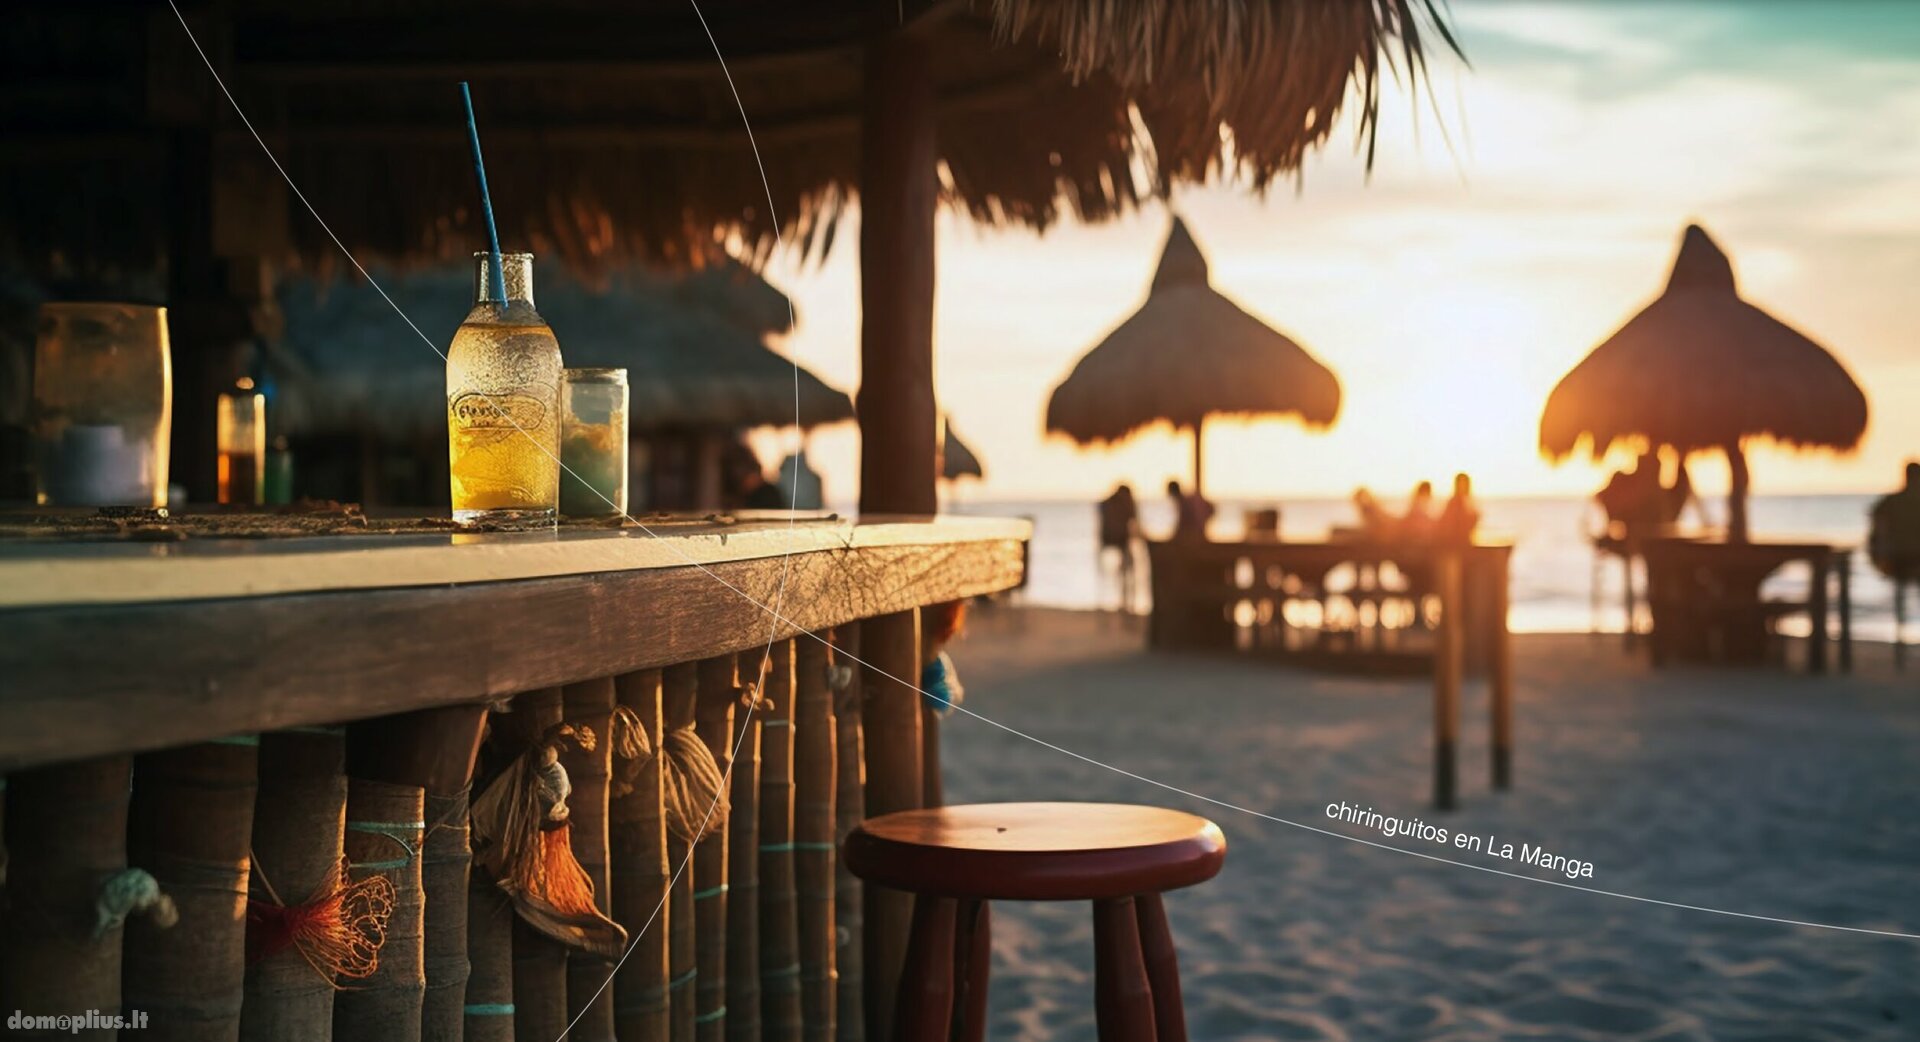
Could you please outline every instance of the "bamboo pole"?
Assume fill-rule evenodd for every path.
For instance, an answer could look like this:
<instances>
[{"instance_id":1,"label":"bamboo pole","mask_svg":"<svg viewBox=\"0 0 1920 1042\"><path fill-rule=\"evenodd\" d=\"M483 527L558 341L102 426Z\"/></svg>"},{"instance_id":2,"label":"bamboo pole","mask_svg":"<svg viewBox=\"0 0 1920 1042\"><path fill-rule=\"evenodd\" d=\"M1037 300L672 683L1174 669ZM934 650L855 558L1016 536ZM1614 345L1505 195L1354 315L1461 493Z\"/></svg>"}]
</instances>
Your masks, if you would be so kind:
<instances>
[{"instance_id":1,"label":"bamboo pole","mask_svg":"<svg viewBox=\"0 0 1920 1042\"><path fill-rule=\"evenodd\" d=\"M513 971L513 925L516 915L508 894L484 871L470 872L467 893L468 925L467 950L470 970L463 1005L464 1042L510 1042L515 1037L515 1016ZM515 729L508 713L488 713L483 720L483 734L489 737L479 751L484 768L476 772L476 791L483 791L484 783L492 780L511 757L510 741L502 735Z\"/></svg>"},{"instance_id":2,"label":"bamboo pole","mask_svg":"<svg viewBox=\"0 0 1920 1042\"><path fill-rule=\"evenodd\" d=\"M563 1035L567 1021L567 948L528 925L524 918L516 914L512 926L514 1031L516 1042L552 1042ZM504 721L511 736L507 745L512 754L519 754L565 718L561 691L556 687L521 694Z\"/></svg>"},{"instance_id":3,"label":"bamboo pole","mask_svg":"<svg viewBox=\"0 0 1920 1042\"><path fill-rule=\"evenodd\" d=\"M616 697L614 680L610 677L569 685L562 690L565 720L592 733L594 740L591 752L577 742L565 746L560 757L571 781L572 793L568 801L571 845L575 856L593 884L595 904L603 914L611 914L612 906L609 872L609 780L612 767L612 720ZM568 1022L573 1025L568 1037L576 1042L614 1042L613 960L580 951L568 952Z\"/></svg>"},{"instance_id":4,"label":"bamboo pole","mask_svg":"<svg viewBox=\"0 0 1920 1042\"><path fill-rule=\"evenodd\" d=\"M507 894L481 873L472 873L468 884L468 953L470 968L463 1009L464 1042L513 1042L515 1019L513 971L513 924L517 918Z\"/></svg>"},{"instance_id":5,"label":"bamboo pole","mask_svg":"<svg viewBox=\"0 0 1920 1042\"><path fill-rule=\"evenodd\" d=\"M695 1037L701 1042L718 1042L726 1038L727 1000L729 872L729 833L718 807L697 809L696 814L710 818L710 829L696 845L694 857L694 913L696 934ZM736 656L729 654L702 660L698 665L697 731L719 765L723 778L730 776L735 704L739 701Z\"/></svg>"},{"instance_id":6,"label":"bamboo pole","mask_svg":"<svg viewBox=\"0 0 1920 1042\"><path fill-rule=\"evenodd\" d=\"M729 775L728 859L726 1009L726 1034L730 1042L759 1042L761 1031L760 1003L759 892L759 789L763 715L766 710L762 688L772 655L771 645L764 651L743 652L740 682L750 702L738 709L732 730L733 762Z\"/></svg>"},{"instance_id":7,"label":"bamboo pole","mask_svg":"<svg viewBox=\"0 0 1920 1042\"><path fill-rule=\"evenodd\" d=\"M861 656L860 625L838 627L832 634L834 678L845 685L834 691L836 742L835 850L844 849L845 838L865 819L865 771L862 670L853 661ZM864 986L864 884L848 870L843 860L835 860L835 893L835 1042L865 1042Z\"/></svg>"},{"instance_id":8,"label":"bamboo pole","mask_svg":"<svg viewBox=\"0 0 1920 1042\"><path fill-rule=\"evenodd\" d=\"M351 778L422 788L425 827L421 858L424 995L422 1002L421 1029L423 1042L460 1042L464 1033L464 1005L470 971L468 948L468 884L472 862L468 816L470 785L487 718L486 706L474 704L420 710L357 722L346 727L346 772Z\"/></svg>"},{"instance_id":9,"label":"bamboo pole","mask_svg":"<svg viewBox=\"0 0 1920 1042\"><path fill-rule=\"evenodd\" d=\"M674 875L668 907L671 1029L670 1042L694 1042L699 1009L696 991L699 962L694 894L699 852L686 839L668 832L667 857ZM664 726L670 732L695 728L698 698L697 667L690 663L667 667L662 676Z\"/></svg>"},{"instance_id":10,"label":"bamboo pole","mask_svg":"<svg viewBox=\"0 0 1920 1042\"><path fill-rule=\"evenodd\" d=\"M126 875L130 757L117 756L28 770L9 777L6 795L9 858L6 891L9 906L0 941L5 963L0 975L0 1008L39 1016L93 1009L110 1018L122 1014L122 923L98 921L95 905L107 881ZM22 1037L113 1040L115 1030L99 1028L72 1032L22 1033Z\"/></svg>"},{"instance_id":11,"label":"bamboo pole","mask_svg":"<svg viewBox=\"0 0 1920 1042\"><path fill-rule=\"evenodd\" d=\"M424 911L421 852L425 829L423 788L349 777L344 846L350 879L357 881L376 875L385 876L393 885L393 908L376 972L335 997L333 1037L340 1042L360 1042L371 1039L417 1042L421 1037L422 1013L426 984L423 959Z\"/></svg>"},{"instance_id":12,"label":"bamboo pole","mask_svg":"<svg viewBox=\"0 0 1920 1042\"><path fill-rule=\"evenodd\" d=\"M796 655L793 640L776 643L760 712L763 722L760 791L760 965L761 1007L766 1042L797 1042L802 1037L801 972L796 904L794 815L795 779Z\"/></svg>"},{"instance_id":13,"label":"bamboo pole","mask_svg":"<svg viewBox=\"0 0 1920 1042\"><path fill-rule=\"evenodd\" d=\"M245 917L257 775L258 739L245 736L146 754L136 758L129 824L130 846L135 862L149 871L179 909L179 924L166 930L149 921L137 921L127 928L123 969L126 1006L148 1013L151 1021L141 1036L163 1039L237 1040L245 988Z\"/></svg>"},{"instance_id":14,"label":"bamboo pole","mask_svg":"<svg viewBox=\"0 0 1920 1042\"><path fill-rule=\"evenodd\" d=\"M796 884L802 1037L809 1042L831 1042L836 1037L835 880L836 724L830 675L829 649L824 640L808 636L796 641L795 657L793 862Z\"/></svg>"},{"instance_id":15,"label":"bamboo pole","mask_svg":"<svg viewBox=\"0 0 1920 1042\"><path fill-rule=\"evenodd\" d=\"M304 728L261 735L257 795L252 831L253 874L249 902L301 906L326 896L339 882L347 792L344 770L344 732L337 728ZM260 956L247 970L240 1031L242 1042L324 1042L331 1038L335 980L296 949Z\"/></svg>"},{"instance_id":16,"label":"bamboo pole","mask_svg":"<svg viewBox=\"0 0 1920 1042\"><path fill-rule=\"evenodd\" d=\"M651 754L626 768L628 790L613 797L610 807L611 880L614 918L628 930L631 947L615 983L615 1012L617 1035L624 1039L667 1040L671 1033L669 920L668 893L674 865L669 863L662 788L664 727L661 671L647 670L616 678L617 703L635 714L644 729Z\"/></svg>"},{"instance_id":17,"label":"bamboo pole","mask_svg":"<svg viewBox=\"0 0 1920 1042\"><path fill-rule=\"evenodd\" d=\"M923 796L921 712L922 699L913 683L920 673L918 608L866 620L862 625L863 719L867 747L866 814L871 817L920 807ZM864 946L866 1036L872 1040L892 1037L894 999L905 959L913 906L911 894L869 884L865 889Z\"/></svg>"}]
</instances>

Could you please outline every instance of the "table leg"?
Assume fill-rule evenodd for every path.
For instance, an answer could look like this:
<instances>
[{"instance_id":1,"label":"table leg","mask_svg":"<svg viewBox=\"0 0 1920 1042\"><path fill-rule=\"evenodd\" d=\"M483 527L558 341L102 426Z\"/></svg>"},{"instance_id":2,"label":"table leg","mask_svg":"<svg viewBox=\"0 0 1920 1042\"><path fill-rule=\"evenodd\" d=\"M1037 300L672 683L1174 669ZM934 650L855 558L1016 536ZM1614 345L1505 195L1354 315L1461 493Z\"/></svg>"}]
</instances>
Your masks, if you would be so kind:
<instances>
[{"instance_id":1,"label":"table leg","mask_svg":"<svg viewBox=\"0 0 1920 1042\"><path fill-rule=\"evenodd\" d=\"M1851 625L1851 554L1841 551L1834 559L1838 575L1837 594L1837 607L1839 630L1839 669L1845 673L1851 673L1853 655Z\"/></svg>"},{"instance_id":2,"label":"table leg","mask_svg":"<svg viewBox=\"0 0 1920 1042\"><path fill-rule=\"evenodd\" d=\"M1809 607L1811 630L1809 637L1807 667L1810 673L1820 674L1826 671L1829 634L1828 583L1831 561L1825 556L1815 558L1812 564L1812 583Z\"/></svg>"},{"instance_id":3,"label":"table leg","mask_svg":"<svg viewBox=\"0 0 1920 1042\"><path fill-rule=\"evenodd\" d=\"M1502 791L1511 787L1513 740L1513 675L1510 631L1508 625L1510 590L1509 560L1503 551L1494 570L1494 588L1490 591L1491 599L1489 647L1491 659L1489 671L1491 726L1492 786Z\"/></svg>"},{"instance_id":4,"label":"table leg","mask_svg":"<svg viewBox=\"0 0 1920 1042\"><path fill-rule=\"evenodd\" d=\"M1434 804L1439 809L1453 809L1455 805L1458 716L1462 666L1462 622L1461 571L1459 555L1448 553L1436 558L1436 581L1441 602L1441 616L1437 636L1434 685Z\"/></svg>"},{"instance_id":5,"label":"table leg","mask_svg":"<svg viewBox=\"0 0 1920 1042\"><path fill-rule=\"evenodd\" d=\"M1188 1042L1176 952L1160 893L1151 893L1134 898L1143 957L1152 995L1157 1042Z\"/></svg>"},{"instance_id":6,"label":"table leg","mask_svg":"<svg viewBox=\"0 0 1920 1042\"><path fill-rule=\"evenodd\" d=\"M897 995L891 1037L897 1042L945 1042L949 1037L953 1015L955 928L956 913L955 900L921 895L914 902L912 927Z\"/></svg>"},{"instance_id":7,"label":"table leg","mask_svg":"<svg viewBox=\"0 0 1920 1042\"><path fill-rule=\"evenodd\" d=\"M1098 1038L1103 1042L1157 1042L1154 1001L1142 953L1134 899L1124 898L1094 901L1096 1011Z\"/></svg>"}]
</instances>

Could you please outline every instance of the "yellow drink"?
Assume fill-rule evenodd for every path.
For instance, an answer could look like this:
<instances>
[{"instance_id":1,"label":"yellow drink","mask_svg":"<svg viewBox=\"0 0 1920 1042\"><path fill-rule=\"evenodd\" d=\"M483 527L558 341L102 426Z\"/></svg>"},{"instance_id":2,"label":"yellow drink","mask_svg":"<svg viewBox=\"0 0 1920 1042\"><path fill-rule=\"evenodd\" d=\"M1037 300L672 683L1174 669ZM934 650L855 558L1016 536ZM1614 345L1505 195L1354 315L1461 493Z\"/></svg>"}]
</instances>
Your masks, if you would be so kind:
<instances>
[{"instance_id":1,"label":"yellow drink","mask_svg":"<svg viewBox=\"0 0 1920 1042\"><path fill-rule=\"evenodd\" d=\"M478 264L478 301L456 333L447 353L447 394L451 499L456 521L535 521L555 518L559 494L560 406L563 366L557 339L531 305L531 256L522 254L503 257L509 299L504 307L491 299L484 254Z\"/></svg>"}]
</instances>

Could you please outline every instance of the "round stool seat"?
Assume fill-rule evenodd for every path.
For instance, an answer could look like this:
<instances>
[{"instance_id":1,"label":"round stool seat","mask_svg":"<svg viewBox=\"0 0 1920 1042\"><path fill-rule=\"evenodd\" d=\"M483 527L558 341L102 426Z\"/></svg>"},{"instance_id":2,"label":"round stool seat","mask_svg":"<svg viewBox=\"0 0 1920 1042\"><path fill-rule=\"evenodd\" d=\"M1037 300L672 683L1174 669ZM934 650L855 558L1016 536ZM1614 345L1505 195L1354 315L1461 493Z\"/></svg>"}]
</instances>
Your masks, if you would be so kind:
<instances>
[{"instance_id":1,"label":"round stool seat","mask_svg":"<svg viewBox=\"0 0 1920 1042\"><path fill-rule=\"evenodd\" d=\"M1054 802L968 805L894 813L864 821L846 838L845 853L848 869L861 878L894 889L938 897L983 900L1104 900L1181 888L1204 882L1218 873L1225 858L1226 841L1218 826L1196 815L1154 807L1096 803Z\"/></svg>"}]
</instances>

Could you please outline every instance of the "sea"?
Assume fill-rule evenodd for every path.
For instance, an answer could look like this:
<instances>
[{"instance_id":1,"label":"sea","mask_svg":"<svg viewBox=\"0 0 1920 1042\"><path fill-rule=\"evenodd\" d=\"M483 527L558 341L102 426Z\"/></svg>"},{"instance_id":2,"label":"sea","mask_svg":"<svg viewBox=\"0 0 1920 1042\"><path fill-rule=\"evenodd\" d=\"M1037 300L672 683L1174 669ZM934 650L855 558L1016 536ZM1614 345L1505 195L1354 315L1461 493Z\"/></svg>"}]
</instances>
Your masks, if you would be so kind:
<instances>
[{"instance_id":1,"label":"sea","mask_svg":"<svg viewBox=\"0 0 1920 1042\"><path fill-rule=\"evenodd\" d=\"M1624 626L1622 566L1618 559L1596 560L1591 536L1602 524L1592 500L1579 497L1489 498L1481 502L1483 534L1515 539L1511 576L1511 626L1518 632L1620 631ZM949 513L1025 517L1034 523L1027 587L1018 595L1030 604L1079 609L1113 608L1120 602L1117 581L1099 567L1096 506L1091 502L979 500L947 504ZM1856 549L1851 565L1853 632L1856 639L1889 642L1894 636L1892 585L1865 560L1868 514L1875 495L1761 495L1750 500L1750 525L1756 539L1775 538L1826 542ZM1280 507L1283 537L1302 540L1324 537L1330 527L1354 524L1353 504L1343 498L1221 502L1210 536L1218 540L1238 537L1245 510ZM1809 578L1805 566L1789 566L1769 579L1765 595L1804 599ZM1162 496L1141 502L1141 526L1150 537L1163 537L1172 529L1173 509ZM1910 592L1906 641L1920 639L1920 607ZM1805 633L1805 621L1790 619L1782 622L1784 631ZM1723 507L1709 498L1708 510Z\"/></svg>"}]
</instances>

